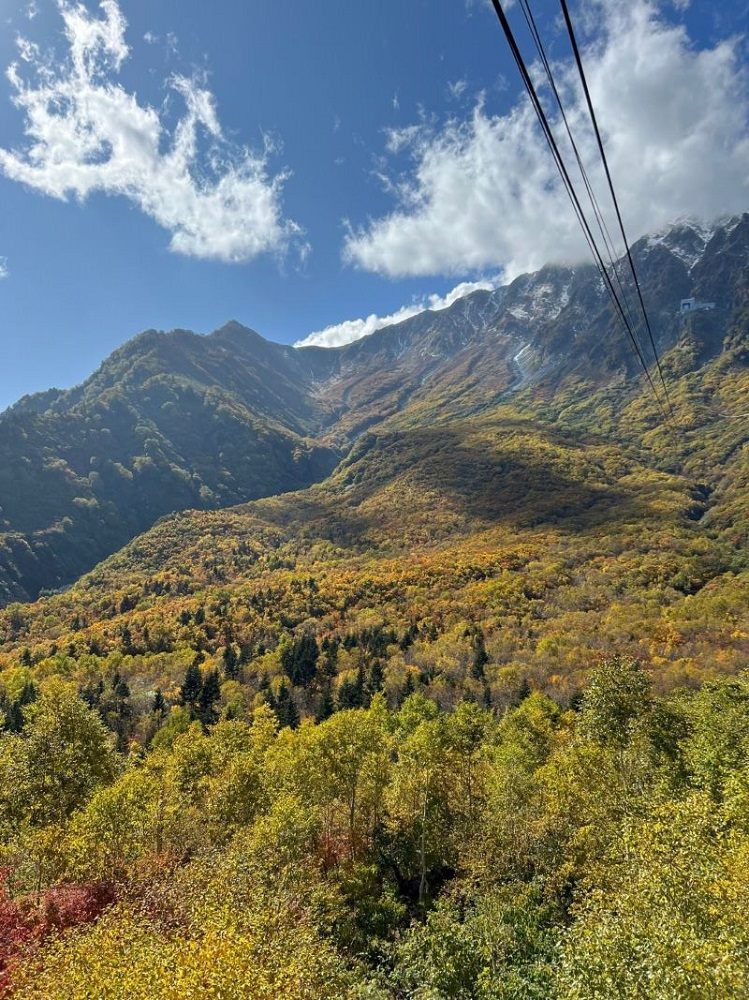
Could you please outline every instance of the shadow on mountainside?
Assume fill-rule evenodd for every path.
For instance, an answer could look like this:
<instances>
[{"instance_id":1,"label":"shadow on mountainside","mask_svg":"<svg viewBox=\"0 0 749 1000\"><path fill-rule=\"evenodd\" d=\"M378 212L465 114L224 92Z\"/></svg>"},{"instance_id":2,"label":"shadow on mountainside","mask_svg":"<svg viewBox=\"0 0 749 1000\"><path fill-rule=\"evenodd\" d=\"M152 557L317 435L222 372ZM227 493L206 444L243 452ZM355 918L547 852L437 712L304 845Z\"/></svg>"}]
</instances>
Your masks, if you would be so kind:
<instances>
[{"instance_id":1,"label":"shadow on mountainside","mask_svg":"<svg viewBox=\"0 0 749 1000\"><path fill-rule=\"evenodd\" d=\"M327 481L306 490L250 503L232 510L279 530L287 538L326 540L345 548L400 548L437 541L496 526L532 528L546 523L568 532L584 531L612 521L630 521L653 516L650 494L669 490L668 480L646 471L652 478L639 489L623 485L605 471L603 449L575 447L561 435L548 434L522 422L500 425L469 424L363 436ZM210 516L220 532L223 511Z\"/></svg>"},{"instance_id":2,"label":"shadow on mountainside","mask_svg":"<svg viewBox=\"0 0 749 1000\"><path fill-rule=\"evenodd\" d=\"M624 460L614 448L573 446L563 433L542 431L528 422L476 422L405 432L365 435L326 481L302 490L215 511L191 510L168 516L89 572L70 592L51 599L57 615L80 606L96 607L98 617L111 618L122 612L121 595L125 594L133 607L143 598L190 594L205 588L285 570L317 574L326 564L379 556L402 558L498 528L523 537L523 532L548 526L550 532L574 536L596 531L614 532L625 524L646 524L676 517L687 494L683 483ZM487 536L482 545L502 545L502 538Z\"/></svg>"}]
</instances>

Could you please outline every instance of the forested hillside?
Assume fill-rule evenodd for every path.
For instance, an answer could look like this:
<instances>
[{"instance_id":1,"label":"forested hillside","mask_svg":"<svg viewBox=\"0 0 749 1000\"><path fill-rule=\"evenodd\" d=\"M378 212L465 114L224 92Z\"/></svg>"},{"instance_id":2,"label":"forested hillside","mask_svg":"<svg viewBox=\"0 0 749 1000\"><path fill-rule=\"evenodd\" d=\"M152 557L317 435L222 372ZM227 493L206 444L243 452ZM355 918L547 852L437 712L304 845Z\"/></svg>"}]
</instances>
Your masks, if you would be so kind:
<instances>
[{"instance_id":1,"label":"forested hillside","mask_svg":"<svg viewBox=\"0 0 749 1000\"><path fill-rule=\"evenodd\" d=\"M206 338L184 331L144 333L116 352L78 389L23 399L0 417L0 601L35 598L40 590L65 585L168 512L189 507L217 507L302 486L326 476L336 462L337 453L311 440L321 421L316 406L298 393L290 352L237 325L233 323Z\"/></svg>"},{"instance_id":2,"label":"forested hillside","mask_svg":"<svg viewBox=\"0 0 749 1000\"><path fill-rule=\"evenodd\" d=\"M135 369L129 390L168 437L160 392L209 384L198 414L239 406L276 423L257 438L279 455L308 455L305 486L222 509L188 509L167 515L63 591L0 610L0 868L0 978L8 996L57 1000L198 997L405 1000L703 1000L728 1000L749 993L749 674L749 217L709 233L683 226L635 247L653 306L674 418L667 423L643 380L637 378L589 269L543 271L332 352L275 348L235 326L209 337L153 334L122 349L118 365ZM4 441L42 425L59 426L122 391L105 366L82 391L25 402L0 420ZM253 482L250 463L229 487L216 471L219 430L200 441L212 472L195 472L215 493L201 506L214 507ZM143 379L143 354L160 374L177 343L185 368ZM690 293L717 306L681 315L678 301ZM256 361L226 361L231 352L267 358L252 390ZM237 380L218 392L215 363ZM231 440L230 470L250 438ZM32 543L9 531L5 545Z\"/></svg>"},{"instance_id":3,"label":"forested hillside","mask_svg":"<svg viewBox=\"0 0 749 1000\"><path fill-rule=\"evenodd\" d=\"M287 349L233 322L205 338L185 331L145 332L116 352L79 388L27 397L0 416L0 605L69 584L166 513L189 508L212 509L296 489L323 479L363 433L395 418L399 426L415 427L482 413L528 389L532 412L542 399L569 401L574 408L593 388L613 387L637 372L632 352L621 331L593 266L545 268L492 292L477 291L439 312L428 311L343 348ZM707 230L695 224L680 224L633 247L661 350L682 345L674 362L682 375L718 355L746 305L749 215ZM695 313L690 322L696 336L684 343L685 323L678 306L685 295L716 304L713 310Z\"/></svg>"}]
</instances>

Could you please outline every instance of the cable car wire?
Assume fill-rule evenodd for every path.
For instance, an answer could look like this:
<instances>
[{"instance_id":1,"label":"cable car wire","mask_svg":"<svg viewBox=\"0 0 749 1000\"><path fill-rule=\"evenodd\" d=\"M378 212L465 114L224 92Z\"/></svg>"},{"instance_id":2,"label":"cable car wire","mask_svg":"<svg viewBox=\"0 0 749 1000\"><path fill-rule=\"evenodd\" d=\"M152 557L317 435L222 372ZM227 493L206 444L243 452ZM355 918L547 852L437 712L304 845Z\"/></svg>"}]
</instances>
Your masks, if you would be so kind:
<instances>
[{"instance_id":1,"label":"cable car wire","mask_svg":"<svg viewBox=\"0 0 749 1000\"><path fill-rule=\"evenodd\" d=\"M626 253L656 364L671 415L675 421L675 416L662 368L639 280L627 237L623 220L595 111L591 97L579 47L566 0L560 0L562 11L590 116L616 214Z\"/></svg>"},{"instance_id":2,"label":"cable car wire","mask_svg":"<svg viewBox=\"0 0 749 1000\"><path fill-rule=\"evenodd\" d=\"M528 0L520 0L520 5L528 28L545 71L547 81L556 101L562 120L600 232L606 249L610 266L615 278L625 306L630 324L634 329L636 325L629 297L619 272L619 265L613 240L572 131L561 96L558 90L542 38Z\"/></svg>"},{"instance_id":3,"label":"cable car wire","mask_svg":"<svg viewBox=\"0 0 749 1000\"><path fill-rule=\"evenodd\" d=\"M655 399L668 424L668 415L664 408L639 344L635 336L591 230L563 158L560 152L546 115L535 88L500 0L492 0L492 4L506 38L516 64L537 116L547 143L588 244L596 262L601 276L609 292L643 369Z\"/></svg>"}]
</instances>

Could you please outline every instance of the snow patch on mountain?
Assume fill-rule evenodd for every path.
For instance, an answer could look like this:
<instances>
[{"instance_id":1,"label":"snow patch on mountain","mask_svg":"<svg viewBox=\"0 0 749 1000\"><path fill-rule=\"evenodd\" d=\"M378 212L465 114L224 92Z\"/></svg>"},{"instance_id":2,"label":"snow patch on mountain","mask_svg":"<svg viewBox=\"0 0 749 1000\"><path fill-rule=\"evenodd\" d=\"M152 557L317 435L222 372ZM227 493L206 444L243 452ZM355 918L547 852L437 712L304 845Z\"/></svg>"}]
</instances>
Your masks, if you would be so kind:
<instances>
[{"instance_id":1,"label":"snow patch on mountain","mask_svg":"<svg viewBox=\"0 0 749 1000\"><path fill-rule=\"evenodd\" d=\"M717 232L722 228L728 235L739 222L739 218L722 219L707 225L701 220L685 218L660 231L645 237L645 246L648 251L658 247L663 247L684 263L690 271L702 258L708 245Z\"/></svg>"}]
</instances>

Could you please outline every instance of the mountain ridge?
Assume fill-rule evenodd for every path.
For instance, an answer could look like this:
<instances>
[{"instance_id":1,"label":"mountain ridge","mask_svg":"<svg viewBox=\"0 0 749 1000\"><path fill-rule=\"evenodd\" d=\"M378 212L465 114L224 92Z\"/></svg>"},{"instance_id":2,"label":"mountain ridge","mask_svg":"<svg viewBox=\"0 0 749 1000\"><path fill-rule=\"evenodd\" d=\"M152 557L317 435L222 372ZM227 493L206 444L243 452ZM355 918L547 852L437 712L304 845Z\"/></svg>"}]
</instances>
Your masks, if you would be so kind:
<instances>
[{"instance_id":1,"label":"mountain ridge","mask_svg":"<svg viewBox=\"0 0 749 1000\"><path fill-rule=\"evenodd\" d=\"M496 290L476 290L440 311L428 310L340 348L292 347L275 343L233 320L206 336L185 330L145 331L120 347L80 386L25 397L0 416L0 601L33 599L43 589L66 585L166 513L185 508L216 508L302 488L325 477L363 434L376 427L413 427L475 416L517 395L543 401L637 377L637 366L593 265L554 266L520 277ZM706 230L684 222L632 245L657 342L675 376L679 364L696 367L719 355L728 336L746 337L741 321L749 287L749 214ZM685 319L678 311L682 298L716 301L716 308Z\"/></svg>"},{"instance_id":2,"label":"mountain ridge","mask_svg":"<svg viewBox=\"0 0 749 1000\"><path fill-rule=\"evenodd\" d=\"M461 297L443 309L425 309L413 316L397 322L386 324L369 334L347 344L336 346L283 344L264 337L256 331L231 318L207 335L178 327L168 331L149 328L131 338L109 355L94 373L78 385L68 389L52 388L23 396L0 413L0 419L32 405L35 412L48 396L54 402L70 393L72 399L115 358L145 342L179 337L198 338L204 341L228 340L235 348L248 338L266 352L290 358L296 355L312 363L309 371L324 371L323 358L348 358L371 349L371 344L393 336L399 331L429 326L435 317L450 319L457 314L473 311L480 304L484 305L480 325L487 326L487 311L490 316L504 305L506 297L541 276L557 273L574 276L577 271L594 274L594 265L586 263L574 266L545 265L537 271L521 274L507 284L499 285L493 290L476 290ZM640 265L647 264L647 256L655 247L663 247L685 264L688 274L698 265L716 237L724 244L740 226L748 226L749 215L725 218L710 225L688 218L678 220L672 225L638 240L632 247L633 256ZM522 316L517 307L510 305L507 310L518 319ZM695 240L701 240L700 251L694 252ZM620 269L624 261L623 257L617 264Z\"/></svg>"}]
</instances>

